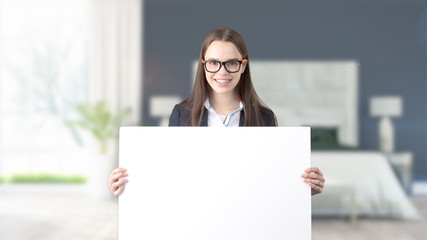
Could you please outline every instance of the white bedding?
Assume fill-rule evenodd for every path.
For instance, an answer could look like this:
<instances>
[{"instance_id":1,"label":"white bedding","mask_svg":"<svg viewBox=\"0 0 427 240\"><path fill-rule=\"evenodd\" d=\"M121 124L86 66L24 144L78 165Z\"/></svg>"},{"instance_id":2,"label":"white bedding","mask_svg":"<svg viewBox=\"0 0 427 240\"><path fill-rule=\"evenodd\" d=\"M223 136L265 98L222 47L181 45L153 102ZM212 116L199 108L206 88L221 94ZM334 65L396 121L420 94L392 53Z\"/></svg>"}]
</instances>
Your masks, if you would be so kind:
<instances>
[{"instance_id":1,"label":"white bedding","mask_svg":"<svg viewBox=\"0 0 427 240\"><path fill-rule=\"evenodd\" d=\"M355 215L389 217L403 219L420 219L421 217L412 203L404 192L385 156L378 152L360 151L312 151L312 166L318 166L322 171L326 179L326 185L323 193L312 198L312 210L314 215L335 214L343 214L355 213Z\"/></svg>"}]
</instances>

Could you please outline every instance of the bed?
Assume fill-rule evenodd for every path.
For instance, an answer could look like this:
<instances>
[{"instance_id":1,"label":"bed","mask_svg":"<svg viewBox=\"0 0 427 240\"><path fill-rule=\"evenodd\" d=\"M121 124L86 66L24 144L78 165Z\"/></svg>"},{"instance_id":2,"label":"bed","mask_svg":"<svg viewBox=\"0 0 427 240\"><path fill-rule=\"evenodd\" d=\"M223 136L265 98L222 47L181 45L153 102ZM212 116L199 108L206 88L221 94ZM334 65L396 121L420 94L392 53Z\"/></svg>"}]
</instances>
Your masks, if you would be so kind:
<instances>
[{"instance_id":1,"label":"bed","mask_svg":"<svg viewBox=\"0 0 427 240\"><path fill-rule=\"evenodd\" d=\"M326 186L323 193L312 198L312 209L313 215L321 216L330 215L347 215L351 216L353 220L359 216L378 217L383 217L408 220L413 220L420 219L421 215L417 211L405 192L390 164L386 154L376 151L363 150L353 146L340 144L337 132L338 127L311 127L312 165L318 167L322 170L327 181Z\"/></svg>"},{"instance_id":2,"label":"bed","mask_svg":"<svg viewBox=\"0 0 427 240\"><path fill-rule=\"evenodd\" d=\"M319 216L332 215L342 215L357 216L380 217L409 220L416 220L421 218L421 216L405 193L394 173L385 155L379 152L371 151L333 151L324 150L320 151L312 151L312 165L317 166L322 170L326 179L326 186L323 193L312 198L312 209L313 215Z\"/></svg>"},{"instance_id":3,"label":"bed","mask_svg":"<svg viewBox=\"0 0 427 240\"><path fill-rule=\"evenodd\" d=\"M253 83L261 99L275 112L280 126L310 126L312 130L312 165L317 166L323 171L326 179L326 186L323 193L312 198L312 207L313 215L340 215L382 217L404 219L419 219L420 216L401 186L390 165L385 155L377 151L367 151L359 148L358 130L359 126L358 89L359 65L356 60L308 60L289 61L285 60L257 60L251 59L251 72Z\"/></svg>"}]
</instances>

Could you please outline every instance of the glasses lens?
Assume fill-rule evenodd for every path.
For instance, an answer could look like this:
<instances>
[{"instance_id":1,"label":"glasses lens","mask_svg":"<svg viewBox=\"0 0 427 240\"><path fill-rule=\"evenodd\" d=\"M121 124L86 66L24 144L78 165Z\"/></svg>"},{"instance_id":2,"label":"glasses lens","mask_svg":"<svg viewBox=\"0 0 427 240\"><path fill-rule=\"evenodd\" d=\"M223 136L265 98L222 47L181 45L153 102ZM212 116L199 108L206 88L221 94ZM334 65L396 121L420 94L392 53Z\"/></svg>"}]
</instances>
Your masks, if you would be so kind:
<instances>
[{"instance_id":1,"label":"glasses lens","mask_svg":"<svg viewBox=\"0 0 427 240\"><path fill-rule=\"evenodd\" d=\"M239 61L231 60L233 61L227 61L225 64L226 69L230 72L235 72L239 71L240 65Z\"/></svg>"},{"instance_id":2,"label":"glasses lens","mask_svg":"<svg viewBox=\"0 0 427 240\"><path fill-rule=\"evenodd\" d=\"M211 60L207 61L206 60L205 66L207 71L212 72L217 72L219 69L221 65L220 62Z\"/></svg>"}]
</instances>

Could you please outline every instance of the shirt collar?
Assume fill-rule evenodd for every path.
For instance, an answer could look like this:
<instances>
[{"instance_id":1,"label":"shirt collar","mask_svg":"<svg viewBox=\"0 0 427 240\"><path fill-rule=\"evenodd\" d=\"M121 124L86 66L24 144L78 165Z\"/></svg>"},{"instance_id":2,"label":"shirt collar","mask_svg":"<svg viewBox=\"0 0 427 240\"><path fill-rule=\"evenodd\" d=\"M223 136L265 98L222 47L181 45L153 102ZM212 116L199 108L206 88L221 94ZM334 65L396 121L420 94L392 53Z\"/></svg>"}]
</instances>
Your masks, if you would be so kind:
<instances>
[{"instance_id":1,"label":"shirt collar","mask_svg":"<svg viewBox=\"0 0 427 240\"><path fill-rule=\"evenodd\" d=\"M204 105L206 108L206 109L210 111L213 110L213 109L209 101L209 99L208 97L205 101ZM243 110L243 104L240 100L239 107L240 108L236 110Z\"/></svg>"},{"instance_id":2,"label":"shirt collar","mask_svg":"<svg viewBox=\"0 0 427 240\"><path fill-rule=\"evenodd\" d=\"M204 105L206 108L206 109L210 110L211 108L210 101L209 103L209 99L208 97L205 101Z\"/></svg>"}]
</instances>

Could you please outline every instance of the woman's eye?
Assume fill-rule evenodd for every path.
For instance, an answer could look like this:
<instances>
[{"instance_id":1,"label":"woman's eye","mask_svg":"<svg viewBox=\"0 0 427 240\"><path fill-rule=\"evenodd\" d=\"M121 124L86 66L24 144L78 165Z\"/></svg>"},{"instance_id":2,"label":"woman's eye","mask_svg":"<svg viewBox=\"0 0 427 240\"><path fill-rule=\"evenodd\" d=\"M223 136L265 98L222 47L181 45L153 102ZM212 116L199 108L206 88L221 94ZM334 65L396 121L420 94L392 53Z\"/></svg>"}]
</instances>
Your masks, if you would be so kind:
<instances>
[{"instance_id":1,"label":"woman's eye","mask_svg":"<svg viewBox=\"0 0 427 240\"><path fill-rule=\"evenodd\" d=\"M239 63L236 61L231 61L227 63L229 64L227 65L231 66L235 66Z\"/></svg>"},{"instance_id":2,"label":"woman's eye","mask_svg":"<svg viewBox=\"0 0 427 240\"><path fill-rule=\"evenodd\" d=\"M218 63L217 61L208 61L208 64L211 65L215 66L219 64Z\"/></svg>"}]
</instances>

